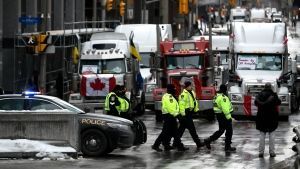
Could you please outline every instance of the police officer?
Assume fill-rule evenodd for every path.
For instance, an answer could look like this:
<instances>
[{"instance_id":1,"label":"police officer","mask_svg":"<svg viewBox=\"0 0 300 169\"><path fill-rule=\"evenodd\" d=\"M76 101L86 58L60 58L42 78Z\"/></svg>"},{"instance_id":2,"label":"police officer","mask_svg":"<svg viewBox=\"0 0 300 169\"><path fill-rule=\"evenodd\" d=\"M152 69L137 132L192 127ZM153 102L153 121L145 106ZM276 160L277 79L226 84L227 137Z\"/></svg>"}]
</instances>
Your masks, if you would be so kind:
<instances>
[{"instance_id":1,"label":"police officer","mask_svg":"<svg viewBox=\"0 0 300 169\"><path fill-rule=\"evenodd\" d=\"M163 123L163 127L162 131L151 148L159 152L163 150L159 148L161 141L164 146L165 151L168 151L174 148L170 145L170 141L173 136L174 138L174 142L177 146L178 151L184 151L188 149L183 146L183 145L179 136L178 137L178 132L176 116L178 116L179 112L179 105L177 100L175 96L175 89L174 85L168 83L167 88L167 93L164 94L162 98L162 109Z\"/></svg>"},{"instance_id":2,"label":"police officer","mask_svg":"<svg viewBox=\"0 0 300 169\"><path fill-rule=\"evenodd\" d=\"M204 145L202 144L200 140L196 131L193 120L193 115L194 113L199 111L199 108L198 103L196 99L196 95L194 91L192 89L192 83L189 81L185 81L184 85L185 87L179 97L179 110L180 114L178 120L179 118L180 125L178 131L180 137L182 137L183 133L184 133L185 129L188 129L190 134L192 137L197 146L197 148L199 148Z\"/></svg>"},{"instance_id":3,"label":"police officer","mask_svg":"<svg viewBox=\"0 0 300 169\"><path fill-rule=\"evenodd\" d=\"M121 103L118 98L117 93L118 95L121 89L121 86L120 85L116 85L112 91L106 96L105 105L105 111L106 111L108 115L120 116L119 111Z\"/></svg>"},{"instance_id":4,"label":"police officer","mask_svg":"<svg viewBox=\"0 0 300 169\"><path fill-rule=\"evenodd\" d=\"M118 105L117 107L118 113L119 111L119 116L123 118L125 118L131 120L132 120L129 113L130 103L129 99L126 96L126 90L125 86L120 86L120 88L118 92L117 91L117 96L120 103L119 107Z\"/></svg>"},{"instance_id":5,"label":"police officer","mask_svg":"<svg viewBox=\"0 0 300 169\"><path fill-rule=\"evenodd\" d=\"M231 114L233 110L231 102L228 97L227 94L227 86L223 84L220 86L220 90L216 93L218 94L214 97L214 111L216 115L218 122L219 126L219 130L217 131L212 135L204 140L205 144L208 149L211 149L210 143L213 141L217 140L225 131L226 129L225 138L225 151L228 152L232 152L236 151L236 147L231 147L231 141L233 132L232 125L232 119Z\"/></svg>"}]
</instances>

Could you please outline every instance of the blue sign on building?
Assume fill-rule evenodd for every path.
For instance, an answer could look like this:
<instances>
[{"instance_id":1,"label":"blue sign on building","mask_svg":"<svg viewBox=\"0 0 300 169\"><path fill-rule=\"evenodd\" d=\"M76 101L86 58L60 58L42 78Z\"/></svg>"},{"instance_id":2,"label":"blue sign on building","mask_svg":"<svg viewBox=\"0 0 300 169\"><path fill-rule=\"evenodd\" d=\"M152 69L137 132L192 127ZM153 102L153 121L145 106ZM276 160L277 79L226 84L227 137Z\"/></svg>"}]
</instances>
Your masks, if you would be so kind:
<instances>
[{"instance_id":1,"label":"blue sign on building","mask_svg":"<svg viewBox=\"0 0 300 169\"><path fill-rule=\"evenodd\" d=\"M40 17L36 17L22 16L23 17L19 17L19 22L23 24L28 25L41 24L42 20Z\"/></svg>"}]
</instances>

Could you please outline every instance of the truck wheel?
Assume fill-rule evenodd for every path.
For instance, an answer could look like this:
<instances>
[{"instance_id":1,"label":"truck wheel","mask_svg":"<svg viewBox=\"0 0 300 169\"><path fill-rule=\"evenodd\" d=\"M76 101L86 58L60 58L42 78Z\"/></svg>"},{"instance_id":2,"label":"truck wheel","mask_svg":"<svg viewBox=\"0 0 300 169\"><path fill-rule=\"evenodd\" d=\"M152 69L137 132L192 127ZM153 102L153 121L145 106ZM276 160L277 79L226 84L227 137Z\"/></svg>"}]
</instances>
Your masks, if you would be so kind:
<instances>
[{"instance_id":1,"label":"truck wheel","mask_svg":"<svg viewBox=\"0 0 300 169\"><path fill-rule=\"evenodd\" d=\"M82 133L81 144L82 153L85 155L90 156L99 156L105 154L108 147L108 144L107 139L104 133L99 130L95 129L90 129L88 130L87 130Z\"/></svg>"}]
</instances>

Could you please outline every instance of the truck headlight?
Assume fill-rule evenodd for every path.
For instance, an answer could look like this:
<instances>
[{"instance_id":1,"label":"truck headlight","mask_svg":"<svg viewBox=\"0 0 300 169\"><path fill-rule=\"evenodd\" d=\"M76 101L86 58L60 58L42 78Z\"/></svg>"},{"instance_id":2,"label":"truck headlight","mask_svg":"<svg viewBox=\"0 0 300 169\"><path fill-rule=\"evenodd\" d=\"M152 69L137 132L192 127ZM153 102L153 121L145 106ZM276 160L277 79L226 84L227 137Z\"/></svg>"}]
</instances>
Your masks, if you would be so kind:
<instances>
[{"instance_id":1,"label":"truck headlight","mask_svg":"<svg viewBox=\"0 0 300 169\"><path fill-rule=\"evenodd\" d=\"M240 94L232 94L231 97L231 101L242 101L242 95Z\"/></svg>"},{"instance_id":2,"label":"truck headlight","mask_svg":"<svg viewBox=\"0 0 300 169\"><path fill-rule=\"evenodd\" d=\"M151 93L152 92L155 87L156 89L156 85L154 84L152 85L148 85L144 86L146 87L146 91L145 89L146 93Z\"/></svg>"},{"instance_id":3,"label":"truck headlight","mask_svg":"<svg viewBox=\"0 0 300 169\"><path fill-rule=\"evenodd\" d=\"M128 125L121 124L117 123L107 123L107 125L113 128L123 130L131 130L131 127Z\"/></svg>"},{"instance_id":4,"label":"truck headlight","mask_svg":"<svg viewBox=\"0 0 300 169\"><path fill-rule=\"evenodd\" d=\"M74 94L70 94L69 100L71 101L74 100L81 100L82 99L80 94L78 93L72 93Z\"/></svg>"},{"instance_id":5,"label":"truck headlight","mask_svg":"<svg viewBox=\"0 0 300 169\"><path fill-rule=\"evenodd\" d=\"M288 101L288 96L286 95L280 95L278 96L282 103L287 103Z\"/></svg>"}]
</instances>

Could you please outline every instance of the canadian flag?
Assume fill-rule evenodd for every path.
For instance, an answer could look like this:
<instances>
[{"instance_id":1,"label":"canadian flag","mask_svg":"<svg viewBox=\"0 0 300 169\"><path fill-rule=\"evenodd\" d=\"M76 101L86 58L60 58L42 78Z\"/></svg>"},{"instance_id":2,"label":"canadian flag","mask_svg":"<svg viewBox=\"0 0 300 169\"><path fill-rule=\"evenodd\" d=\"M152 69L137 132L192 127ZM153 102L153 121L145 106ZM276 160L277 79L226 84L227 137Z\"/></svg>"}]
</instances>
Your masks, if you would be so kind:
<instances>
[{"instance_id":1,"label":"canadian flag","mask_svg":"<svg viewBox=\"0 0 300 169\"><path fill-rule=\"evenodd\" d=\"M116 80L114 76L101 76L94 74L89 74L87 75L83 75L81 79L81 83L80 90L81 95L86 96L105 96L110 92L112 91L116 84Z\"/></svg>"},{"instance_id":2,"label":"canadian flag","mask_svg":"<svg viewBox=\"0 0 300 169\"><path fill-rule=\"evenodd\" d=\"M245 115L247 116L251 116L256 115L257 111L257 108L254 103L255 97L253 97L250 95L245 95L244 98L244 106L243 104Z\"/></svg>"}]
</instances>

